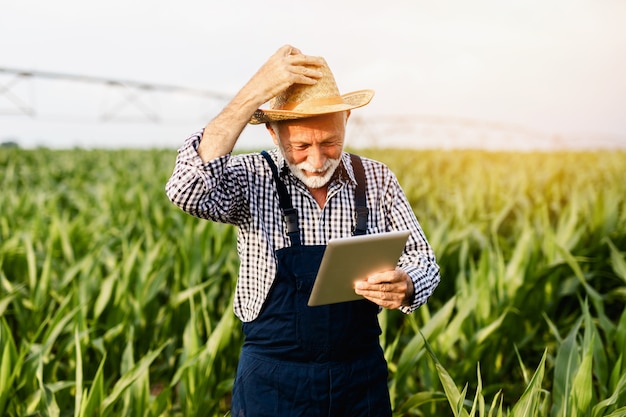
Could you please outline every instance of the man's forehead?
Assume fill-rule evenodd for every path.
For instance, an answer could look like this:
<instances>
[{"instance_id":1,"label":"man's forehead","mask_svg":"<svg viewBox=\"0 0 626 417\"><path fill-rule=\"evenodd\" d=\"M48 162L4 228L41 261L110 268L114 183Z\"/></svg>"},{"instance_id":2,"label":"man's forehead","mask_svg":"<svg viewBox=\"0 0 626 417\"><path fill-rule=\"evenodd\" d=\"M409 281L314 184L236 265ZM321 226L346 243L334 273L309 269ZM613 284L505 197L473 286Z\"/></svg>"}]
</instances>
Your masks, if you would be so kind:
<instances>
[{"instance_id":1,"label":"man's forehead","mask_svg":"<svg viewBox=\"0 0 626 417\"><path fill-rule=\"evenodd\" d=\"M345 116L341 113L334 113L307 118L281 121L276 123L276 125L280 131L290 132L314 130L315 131L332 131L343 130L345 123Z\"/></svg>"},{"instance_id":2,"label":"man's forehead","mask_svg":"<svg viewBox=\"0 0 626 417\"><path fill-rule=\"evenodd\" d=\"M346 111L340 112L331 113L309 117L305 117L297 119L293 119L276 122L278 126L285 126L308 127L317 128L324 125L338 123L342 124L345 120Z\"/></svg>"}]
</instances>

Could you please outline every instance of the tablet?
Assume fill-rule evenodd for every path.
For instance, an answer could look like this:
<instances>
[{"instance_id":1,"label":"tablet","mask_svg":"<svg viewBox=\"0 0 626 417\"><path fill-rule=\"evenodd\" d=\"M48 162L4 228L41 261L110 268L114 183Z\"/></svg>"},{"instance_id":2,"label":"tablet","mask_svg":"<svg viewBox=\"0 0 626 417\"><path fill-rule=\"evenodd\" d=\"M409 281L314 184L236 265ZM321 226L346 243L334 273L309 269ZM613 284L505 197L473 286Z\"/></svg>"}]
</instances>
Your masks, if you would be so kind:
<instances>
[{"instance_id":1,"label":"tablet","mask_svg":"<svg viewBox=\"0 0 626 417\"><path fill-rule=\"evenodd\" d=\"M354 287L356 281L361 280L373 273L388 271L395 269L406 244L410 231L394 231L376 234L354 236L343 238L331 239L326 247L314 285L307 306L315 306L364 299L355 293Z\"/></svg>"}]
</instances>

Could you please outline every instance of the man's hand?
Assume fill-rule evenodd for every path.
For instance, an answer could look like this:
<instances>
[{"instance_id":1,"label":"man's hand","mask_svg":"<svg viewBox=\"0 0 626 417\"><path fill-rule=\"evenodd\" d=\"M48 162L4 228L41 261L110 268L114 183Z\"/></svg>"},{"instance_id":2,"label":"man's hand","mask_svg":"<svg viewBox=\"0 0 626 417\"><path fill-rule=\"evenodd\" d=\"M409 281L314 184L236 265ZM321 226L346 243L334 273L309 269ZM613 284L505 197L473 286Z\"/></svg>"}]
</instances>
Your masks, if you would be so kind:
<instances>
[{"instance_id":1,"label":"man's hand","mask_svg":"<svg viewBox=\"0 0 626 417\"><path fill-rule=\"evenodd\" d=\"M413 283L408 275L401 268L396 268L395 270L371 275L362 281L358 281L355 286L355 292L360 295L382 307L390 309L396 309L402 306L410 305L413 299L414 291Z\"/></svg>"},{"instance_id":2,"label":"man's hand","mask_svg":"<svg viewBox=\"0 0 626 417\"><path fill-rule=\"evenodd\" d=\"M284 91L293 84L300 84L313 85L322 77L322 73L314 67L323 66L324 60L320 57L303 55L300 50L289 45L285 45L269 58L267 62L262 66L246 85L243 90L250 92L258 97L259 105L264 103Z\"/></svg>"},{"instance_id":3,"label":"man's hand","mask_svg":"<svg viewBox=\"0 0 626 417\"><path fill-rule=\"evenodd\" d=\"M323 74L315 68L324 64L323 58L319 57L304 55L296 48L286 44L270 57L266 62L236 95L228 105L206 126L198 151L201 158L205 162L226 154L232 151L238 138L254 113L259 107L295 83L314 85Z\"/></svg>"}]
</instances>

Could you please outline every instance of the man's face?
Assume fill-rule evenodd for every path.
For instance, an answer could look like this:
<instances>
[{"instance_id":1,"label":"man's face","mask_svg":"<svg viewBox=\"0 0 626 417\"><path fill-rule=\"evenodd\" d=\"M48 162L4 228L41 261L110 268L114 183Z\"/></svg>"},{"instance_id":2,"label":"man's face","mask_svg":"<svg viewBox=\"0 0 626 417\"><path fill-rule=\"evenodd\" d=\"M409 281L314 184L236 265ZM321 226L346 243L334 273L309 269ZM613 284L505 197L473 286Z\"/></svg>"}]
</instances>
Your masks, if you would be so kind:
<instances>
[{"instance_id":1,"label":"man's face","mask_svg":"<svg viewBox=\"0 0 626 417\"><path fill-rule=\"evenodd\" d=\"M274 141L279 147L293 174L303 182L308 188L320 188L327 185L335 170L339 164L344 142L345 127L349 112L339 112L315 117L276 123L267 126Z\"/></svg>"}]
</instances>

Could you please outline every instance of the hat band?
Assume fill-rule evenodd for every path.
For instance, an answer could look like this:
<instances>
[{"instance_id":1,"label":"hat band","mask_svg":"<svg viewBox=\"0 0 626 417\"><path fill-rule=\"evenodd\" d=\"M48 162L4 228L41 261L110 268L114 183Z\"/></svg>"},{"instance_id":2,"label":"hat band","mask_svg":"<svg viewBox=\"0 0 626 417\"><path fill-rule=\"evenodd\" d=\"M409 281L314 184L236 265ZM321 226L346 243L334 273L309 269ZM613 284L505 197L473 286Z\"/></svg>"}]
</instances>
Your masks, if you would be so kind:
<instances>
[{"instance_id":1,"label":"hat band","mask_svg":"<svg viewBox=\"0 0 626 417\"><path fill-rule=\"evenodd\" d=\"M340 104L344 104L343 98L339 96L335 96L331 97L323 97L315 98L302 102L298 102L286 103L279 108L273 110L293 110L298 107L302 105L308 106L320 106Z\"/></svg>"}]
</instances>

